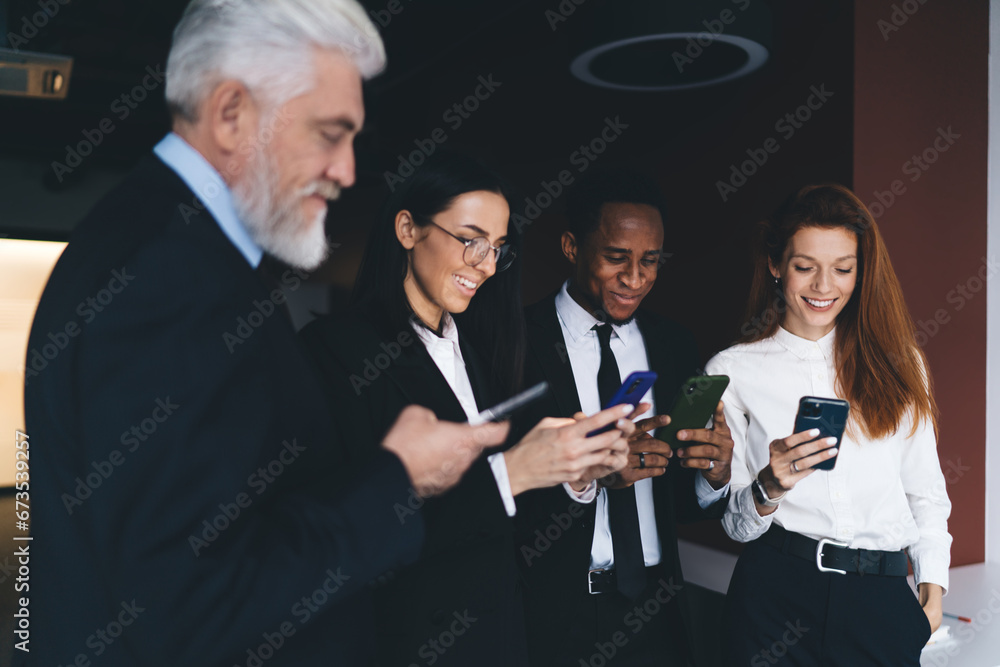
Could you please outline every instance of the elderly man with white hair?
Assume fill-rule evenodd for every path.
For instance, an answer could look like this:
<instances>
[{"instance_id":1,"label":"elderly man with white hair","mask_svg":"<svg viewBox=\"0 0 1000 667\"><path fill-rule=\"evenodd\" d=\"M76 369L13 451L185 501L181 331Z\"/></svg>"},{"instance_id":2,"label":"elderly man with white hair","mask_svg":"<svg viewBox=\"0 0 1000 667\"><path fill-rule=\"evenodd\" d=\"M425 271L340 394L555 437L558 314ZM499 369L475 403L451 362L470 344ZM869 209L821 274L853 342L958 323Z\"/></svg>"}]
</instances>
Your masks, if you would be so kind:
<instances>
[{"instance_id":1,"label":"elderly man with white hair","mask_svg":"<svg viewBox=\"0 0 1000 667\"><path fill-rule=\"evenodd\" d=\"M32 329L29 349L48 343L51 332L74 332L45 368L26 379L26 417L31 446L32 541L24 543L31 565L28 639L14 653L36 665L251 665L368 664L371 647L364 584L418 556L424 534L421 517L397 509L452 486L482 448L503 441L507 426L445 424L423 408L407 408L385 438L382 455L368 469L330 474L333 421L282 307L284 295L256 270L266 253L292 266L279 280L292 289L326 257L325 203L354 182L352 140L364 122L361 82L384 67L384 50L374 27L355 0L193 0L177 27L167 66L167 98L174 120L173 131L78 225L45 290ZM114 295L99 311L79 308L98 292Z\"/></svg>"}]
</instances>

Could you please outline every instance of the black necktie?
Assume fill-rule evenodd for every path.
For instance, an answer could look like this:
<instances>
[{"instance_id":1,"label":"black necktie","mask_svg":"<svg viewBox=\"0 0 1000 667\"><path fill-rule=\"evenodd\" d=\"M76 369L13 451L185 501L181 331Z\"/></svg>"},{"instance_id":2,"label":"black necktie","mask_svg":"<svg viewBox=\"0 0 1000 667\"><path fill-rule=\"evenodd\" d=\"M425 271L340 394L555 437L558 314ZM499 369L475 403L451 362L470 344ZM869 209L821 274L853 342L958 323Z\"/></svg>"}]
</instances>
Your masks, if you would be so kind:
<instances>
[{"instance_id":1,"label":"black necktie","mask_svg":"<svg viewBox=\"0 0 1000 667\"><path fill-rule=\"evenodd\" d=\"M646 577L634 486L623 489L606 489L610 529L612 538L614 559L618 590L631 600L635 599L645 586ZM601 348L601 360L597 377L599 395L602 407L606 406L621 384L620 372L610 344L612 329L610 324L599 324L594 326Z\"/></svg>"}]
</instances>

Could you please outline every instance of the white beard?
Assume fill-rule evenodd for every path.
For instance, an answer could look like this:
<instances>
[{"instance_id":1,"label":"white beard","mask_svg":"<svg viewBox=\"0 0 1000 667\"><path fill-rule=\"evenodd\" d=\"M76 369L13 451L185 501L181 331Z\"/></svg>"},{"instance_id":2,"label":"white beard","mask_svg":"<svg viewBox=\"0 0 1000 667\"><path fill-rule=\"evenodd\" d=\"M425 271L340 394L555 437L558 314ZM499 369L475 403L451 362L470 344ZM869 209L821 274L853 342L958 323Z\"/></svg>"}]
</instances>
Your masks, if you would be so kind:
<instances>
[{"instance_id":1,"label":"white beard","mask_svg":"<svg viewBox=\"0 0 1000 667\"><path fill-rule=\"evenodd\" d=\"M245 178L232 186L234 208L253 239L264 251L291 266L311 271L316 268L327 258L329 250L324 225L326 214L325 208L310 219L306 219L301 210L302 199L313 194L320 194L329 200L338 199L340 187L328 181L316 181L291 193L279 192L277 164L268 150L262 148L255 151L255 155L247 165Z\"/></svg>"}]
</instances>

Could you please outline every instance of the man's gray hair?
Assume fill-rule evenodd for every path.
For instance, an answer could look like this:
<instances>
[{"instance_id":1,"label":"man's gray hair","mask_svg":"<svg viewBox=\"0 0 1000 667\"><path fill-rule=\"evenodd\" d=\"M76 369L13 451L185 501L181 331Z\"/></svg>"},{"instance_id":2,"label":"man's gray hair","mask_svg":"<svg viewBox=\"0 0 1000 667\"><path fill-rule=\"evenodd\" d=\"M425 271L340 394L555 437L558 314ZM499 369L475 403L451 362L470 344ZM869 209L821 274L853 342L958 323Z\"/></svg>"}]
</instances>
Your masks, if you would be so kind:
<instances>
[{"instance_id":1,"label":"man's gray hair","mask_svg":"<svg viewBox=\"0 0 1000 667\"><path fill-rule=\"evenodd\" d=\"M385 66L384 46L376 28L356 0L192 0L174 31L173 40L167 63L165 96L172 115L191 121L196 120L198 104L223 80L234 79L243 82L254 97L267 106L279 105L309 90L314 81L314 49L340 51L354 63L363 78L367 79L379 73Z\"/></svg>"}]
</instances>

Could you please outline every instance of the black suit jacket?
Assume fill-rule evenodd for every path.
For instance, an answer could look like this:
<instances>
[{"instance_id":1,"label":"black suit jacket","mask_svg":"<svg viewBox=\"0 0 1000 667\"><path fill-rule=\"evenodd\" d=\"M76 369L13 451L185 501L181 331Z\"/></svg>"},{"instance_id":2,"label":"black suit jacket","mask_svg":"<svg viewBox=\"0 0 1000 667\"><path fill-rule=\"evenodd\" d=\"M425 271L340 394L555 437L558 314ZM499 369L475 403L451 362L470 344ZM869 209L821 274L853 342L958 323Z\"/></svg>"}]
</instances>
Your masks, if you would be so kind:
<instances>
[{"instance_id":1,"label":"black suit jacket","mask_svg":"<svg viewBox=\"0 0 1000 667\"><path fill-rule=\"evenodd\" d=\"M566 656L567 637L571 635L574 608L585 590L593 540L596 503L582 505L570 499L562 487L524 493L517 519L518 564L525 578L525 608L532 664L545 665L539 658L553 652ZM525 382L530 385L543 380L550 382L551 394L521 417L522 430L546 415L566 417L580 411L580 401L556 311L554 294L526 309L529 352ZM659 415L669 411L684 380L698 373L699 357L693 337L686 329L653 313L640 309L635 317L646 346L650 369L659 374L653 393ZM673 460L664 475L653 478L653 496L663 569L669 574L667 584L684 584L677 548L676 522L720 517L726 508L724 500L703 511L698 504L694 486L696 471L680 467ZM594 651L593 640L578 647L571 654L586 655ZM677 595L684 619L689 617L683 588ZM674 640L686 646L688 632L678 626Z\"/></svg>"},{"instance_id":2,"label":"black suit jacket","mask_svg":"<svg viewBox=\"0 0 1000 667\"><path fill-rule=\"evenodd\" d=\"M443 496L399 506L399 520L406 523L413 507L422 506L427 526L426 544L417 565L392 573L375 591L377 638L379 664L385 667L406 667L410 665L519 667L527 664L520 587L513 551L513 524L507 516L485 452L474 464L456 487ZM371 443L379 439L406 405L419 404L433 411L439 419L465 423L466 416L450 386L409 324L403 331L392 330L371 306L357 311L345 321L324 317L306 327L301 334L325 377L331 408L344 417L337 419L344 456L351 462L365 461L372 453ZM461 335L462 352L478 407L484 409L499 401L477 353Z\"/></svg>"},{"instance_id":3,"label":"black suit jacket","mask_svg":"<svg viewBox=\"0 0 1000 667\"><path fill-rule=\"evenodd\" d=\"M393 509L394 498L405 502L409 481L399 460L383 452L361 473L344 474L337 485L312 483L313 460L333 443L333 430L317 379L307 364L294 331L262 281L183 182L157 158L148 157L81 222L50 277L31 330L25 394L27 426L31 444L32 556L30 661L35 665L72 664L79 654L101 665L243 665L271 654L266 665L368 664L372 626L360 594L366 581L417 556L424 533L419 515L401 525ZM44 351L48 364L33 363L30 350ZM288 287L299 277L285 274Z\"/></svg>"}]
</instances>

